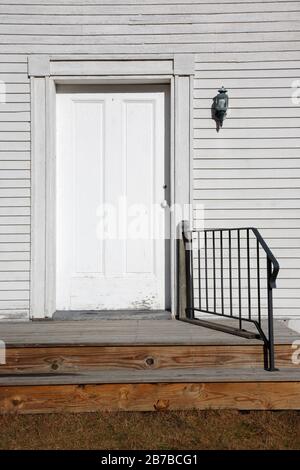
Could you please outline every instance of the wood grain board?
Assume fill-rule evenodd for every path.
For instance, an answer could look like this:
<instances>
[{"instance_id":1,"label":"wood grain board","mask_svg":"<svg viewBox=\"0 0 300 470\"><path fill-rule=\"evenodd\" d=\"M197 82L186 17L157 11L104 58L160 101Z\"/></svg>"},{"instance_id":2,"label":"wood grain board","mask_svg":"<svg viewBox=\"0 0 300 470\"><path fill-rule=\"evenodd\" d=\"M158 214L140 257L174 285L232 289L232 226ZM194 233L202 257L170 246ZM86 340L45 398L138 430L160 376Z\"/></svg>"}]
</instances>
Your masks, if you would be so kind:
<instances>
[{"instance_id":1,"label":"wood grain board","mask_svg":"<svg viewBox=\"0 0 300 470\"><path fill-rule=\"evenodd\" d=\"M124 384L133 383L137 384L148 383L214 383L249 382L253 383L270 382L300 382L300 368L295 369L285 368L272 372L265 371L262 367L242 368L228 368L217 367L213 368L194 368L143 370L144 371L108 370L96 371L87 369L84 371L76 373L39 373L3 374L0 378L0 386L14 386L21 385L26 386L49 385L66 385L79 384L83 386L90 384Z\"/></svg>"},{"instance_id":2,"label":"wood grain board","mask_svg":"<svg viewBox=\"0 0 300 470\"><path fill-rule=\"evenodd\" d=\"M112 411L154 411L196 409L224 409L255 410L300 409L300 383L279 382L255 383L184 383L124 384L33 386L0 387L0 408L3 413L34 413L89 412L101 410Z\"/></svg>"},{"instance_id":3,"label":"wood grain board","mask_svg":"<svg viewBox=\"0 0 300 470\"><path fill-rule=\"evenodd\" d=\"M106 371L119 370L125 372L151 370L210 368L220 367L224 368L243 367L248 368L252 367L263 368L263 350L261 345L245 345L225 345L215 346L207 345L181 346L124 346L44 347L8 348L6 354L6 364L0 366L0 379L2 374L19 374L23 373L42 374L77 374L87 371ZM292 355L294 351L290 345L276 345L275 351L277 367L287 367L296 369L300 367L292 364Z\"/></svg>"},{"instance_id":4,"label":"wood grain board","mask_svg":"<svg viewBox=\"0 0 300 470\"><path fill-rule=\"evenodd\" d=\"M247 340L220 332L174 320L162 320L158 321L148 320L92 320L90 321L41 321L18 323L6 322L0 323L0 339L5 342L7 348L16 347L29 347L70 346L74 345L79 346L87 345L91 346L162 345L237 345L262 344L257 340ZM280 344L290 344L299 337L297 333L289 329L284 322L275 321L274 327L275 331L275 343ZM228 320L225 324L237 326L232 320ZM248 327L254 328L250 325L244 325Z\"/></svg>"}]
</instances>

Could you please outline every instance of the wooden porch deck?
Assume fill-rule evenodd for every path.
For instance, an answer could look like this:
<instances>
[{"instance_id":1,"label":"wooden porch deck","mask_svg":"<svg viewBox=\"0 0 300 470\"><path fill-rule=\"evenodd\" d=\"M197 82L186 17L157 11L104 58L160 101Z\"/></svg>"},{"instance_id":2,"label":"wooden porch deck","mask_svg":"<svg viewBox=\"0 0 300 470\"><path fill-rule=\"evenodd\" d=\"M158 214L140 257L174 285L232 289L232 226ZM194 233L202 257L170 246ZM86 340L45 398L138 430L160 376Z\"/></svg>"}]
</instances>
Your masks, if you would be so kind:
<instances>
[{"instance_id":1,"label":"wooden porch deck","mask_svg":"<svg viewBox=\"0 0 300 470\"><path fill-rule=\"evenodd\" d=\"M222 345L251 344L262 345L259 340L248 340L222 332L200 327L169 318L168 320L125 319L107 320L109 319L92 320L56 321L48 320L25 322L0 322L0 339L5 342L7 347L56 346L72 345L77 346L107 346L116 345L120 346L155 345ZM289 328L285 321L274 321L275 340L276 344L290 344L299 338L300 334ZM233 321L220 319L219 323L223 322L227 325L234 325Z\"/></svg>"},{"instance_id":2,"label":"wooden porch deck","mask_svg":"<svg viewBox=\"0 0 300 470\"><path fill-rule=\"evenodd\" d=\"M134 320L46 321L22 323L0 323L0 339L6 343L6 364L0 366L0 412L30 413L68 411L91 411L99 409L117 410L150 410L198 408L278 409L300 409L300 366L292 363L293 343L300 335L291 330L282 322L275 321L276 359L278 372L266 372L263 368L262 342L255 340L249 340L174 320Z\"/></svg>"}]
</instances>

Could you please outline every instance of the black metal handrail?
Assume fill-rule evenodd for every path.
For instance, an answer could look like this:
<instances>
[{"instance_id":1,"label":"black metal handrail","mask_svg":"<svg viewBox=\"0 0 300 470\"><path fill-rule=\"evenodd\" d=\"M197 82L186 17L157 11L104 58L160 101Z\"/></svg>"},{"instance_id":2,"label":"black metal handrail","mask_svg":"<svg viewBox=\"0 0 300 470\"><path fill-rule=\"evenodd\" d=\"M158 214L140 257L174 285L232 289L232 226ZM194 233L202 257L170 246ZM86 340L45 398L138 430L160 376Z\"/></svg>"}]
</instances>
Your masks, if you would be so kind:
<instances>
[{"instance_id":1,"label":"black metal handrail","mask_svg":"<svg viewBox=\"0 0 300 470\"><path fill-rule=\"evenodd\" d=\"M243 337L262 340L264 347L264 369L271 371L275 371L273 318L273 290L276 286L276 280L279 270L279 263L257 229L252 227L197 230L186 230L186 222L182 222L182 234L185 251L186 301L185 316L181 320ZM224 322L218 323L195 317L201 313L233 320L238 326L229 325ZM245 323L251 323L256 327L255 331L250 331L244 328ZM267 327L265 332L263 318L267 316ZM266 281L263 289L262 280Z\"/></svg>"}]
</instances>

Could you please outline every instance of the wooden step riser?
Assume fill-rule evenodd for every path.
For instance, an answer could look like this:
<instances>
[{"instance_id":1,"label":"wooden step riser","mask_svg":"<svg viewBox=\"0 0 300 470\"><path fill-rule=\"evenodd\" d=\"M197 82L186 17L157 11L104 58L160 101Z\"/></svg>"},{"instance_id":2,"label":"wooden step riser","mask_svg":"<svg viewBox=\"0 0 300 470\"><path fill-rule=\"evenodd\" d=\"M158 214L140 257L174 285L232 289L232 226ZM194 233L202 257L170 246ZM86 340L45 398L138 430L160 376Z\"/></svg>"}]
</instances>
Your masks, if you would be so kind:
<instances>
[{"instance_id":1,"label":"wooden step riser","mask_svg":"<svg viewBox=\"0 0 300 470\"><path fill-rule=\"evenodd\" d=\"M6 364L0 366L0 374L14 373L70 373L83 372L87 370L110 370L114 369L131 370L172 369L222 367L230 368L241 367L263 367L263 355L262 346L258 345L210 346L202 345L200 346L139 346L91 347L87 346L77 347L36 347L8 348L6 354ZM292 363L292 356L293 350L290 345L276 345L276 367L300 368Z\"/></svg>"},{"instance_id":2,"label":"wooden step riser","mask_svg":"<svg viewBox=\"0 0 300 470\"><path fill-rule=\"evenodd\" d=\"M26 414L33 413L89 412L98 411L153 411L199 409L273 410L292 409L300 409L300 382L277 382L257 383L245 382L243 383L192 383L120 384L78 385L22 386L0 387L0 413Z\"/></svg>"}]
</instances>

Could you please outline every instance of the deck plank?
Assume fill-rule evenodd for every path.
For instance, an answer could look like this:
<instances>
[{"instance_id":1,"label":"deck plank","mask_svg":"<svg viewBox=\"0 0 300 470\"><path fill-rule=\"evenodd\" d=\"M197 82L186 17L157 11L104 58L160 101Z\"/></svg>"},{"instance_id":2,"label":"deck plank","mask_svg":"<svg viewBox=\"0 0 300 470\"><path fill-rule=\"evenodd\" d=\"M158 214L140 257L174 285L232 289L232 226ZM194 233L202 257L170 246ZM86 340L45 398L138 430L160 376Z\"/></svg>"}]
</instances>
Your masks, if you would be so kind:
<instances>
[{"instance_id":1,"label":"deck plank","mask_svg":"<svg viewBox=\"0 0 300 470\"><path fill-rule=\"evenodd\" d=\"M6 363L0 366L0 375L6 373L55 373L76 373L87 370L116 370L121 369L129 371L136 370L199 368L221 367L225 368L254 367L263 367L263 345L247 345L199 345L185 346L181 345L171 346L167 345L151 346L91 346L79 347L75 346L31 347L19 347L6 349ZM298 364L293 364L292 357L293 350L290 345L276 345L275 350L277 367L299 368Z\"/></svg>"},{"instance_id":2,"label":"deck plank","mask_svg":"<svg viewBox=\"0 0 300 470\"><path fill-rule=\"evenodd\" d=\"M187 324L176 320L162 320L158 321L148 320L92 320L88 321L43 321L12 323L4 322L0 324L0 339L5 342L7 347L38 347L75 345L80 346L88 345L92 346L129 345L217 345L260 344L259 340L249 340L209 329ZM289 329L283 322L275 321L275 338L276 344L290 344L295 340L299 338L299 334ZM229 320L228 324L233 324Z\"/></svg>"},{"instance_id":3,"label":"deck plank","mask_svg":"<svg viewBox=\"0 0 300 470\"><path fill-rule=\"evenodd\" d=\"M296 369L286 368L272 372L267 372L262 368L198 368L196 369L188 368L182 369L174 369L136 370L127 371L121 370L104 370L100 371L90 370L81 371L80 373L41 373L1 374L0 379L0 386L16 386L20 385L24 386L41 385L99 384L155 383L201 383L220 382L224 383L239 382L300 382L300 368Z\"/></svg>"},{"instance_id":4,"label":"deck plank","mask_svg":"<svg viewBox=\"0 0 300 470\"><path fill-rule=\"evenodd\" d=\"M277 410L300 409L300 382L254 382L211 383L175 383L117 384L57 385L0 387L0 412L15 414L38 413L83 412L106 411L152 411L198 409Z\"/></svg>"}]
</instances>

